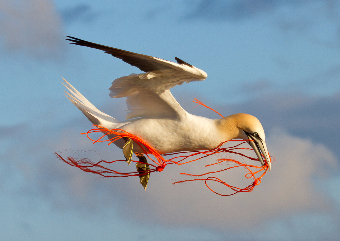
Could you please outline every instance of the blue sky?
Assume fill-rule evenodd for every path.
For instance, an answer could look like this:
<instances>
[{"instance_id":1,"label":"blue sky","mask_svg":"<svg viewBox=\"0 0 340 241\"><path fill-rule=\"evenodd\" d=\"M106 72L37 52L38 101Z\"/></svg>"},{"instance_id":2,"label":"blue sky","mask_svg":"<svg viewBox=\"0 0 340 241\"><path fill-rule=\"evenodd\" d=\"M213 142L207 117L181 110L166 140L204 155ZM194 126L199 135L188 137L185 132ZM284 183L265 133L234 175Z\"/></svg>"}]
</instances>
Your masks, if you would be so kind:
<instances>
[{"instance_id":1,"label":"blue sky","mask_svg":"<svg viewBox=\"0 0 340 241\"><path fill-rule=\"evenodd\" d=\"M338 138L340 127L340 0L171 0L157 1L153 0L99 1L30 0L6 1L0 0L0 69L1 75L0 108L2 113L0 121L0 217L0 233L5 240L176 240L337 240L340 227L340 175L339 171L340 157ZM190 184L172 185L172 180L179 178L172 167L152 177L146 193L134 178L102 179L69 166L57 159L53 153L57 151L64 152L93 150L104 159L120 157L122 152L111 146L94 145L80 133L91 129L91 124L64 96L61 81L63 76L100 109L120 120L124 118L126 106L123 99L110 99L108 89L114 79L133 73L140 73L137 69L100 51L68 44L64 39L66 35L135 52L172 60L177 57L208 72L206 81L187 84L173 88L172 93L187 111L213 118L219 118L213 113L191 102L195 97L225 115L241 112L255 115L263 124L270 153L276 157L271 170L262 180L262 184L251 193L239 194L229 198L222 198L210 192L202 185Z\"/></svg>"}]
</instances>

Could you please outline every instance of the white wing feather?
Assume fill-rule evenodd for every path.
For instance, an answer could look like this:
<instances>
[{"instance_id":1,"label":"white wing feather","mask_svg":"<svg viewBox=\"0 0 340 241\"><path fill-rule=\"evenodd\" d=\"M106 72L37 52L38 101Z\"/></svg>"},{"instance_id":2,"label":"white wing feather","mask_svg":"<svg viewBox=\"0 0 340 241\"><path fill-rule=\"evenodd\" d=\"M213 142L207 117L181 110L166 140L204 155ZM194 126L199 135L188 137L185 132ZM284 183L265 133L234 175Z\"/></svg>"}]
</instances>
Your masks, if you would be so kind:
<instances>
[{"instance_id":1,"label":"white wing feather","mask_svg":"<svg viewBox=\"0 0 340 241\"><path fill-rule=\"evenodd\" d=\"M128 108L128 113L125 119L137 118L160 119L178 119L186 113L186 112L175 99L171 94L169 90L164 91L163 93L159 95L152 91L144 90L132 95L129 95L126 100Z\"/></svg>"},{"instance_id":2,"label":"white wing feather","mask_svg":"<svg viewBox=\"0 0 340 241\"><path fill-rule=\"evenodd\" d=\"M177 85L194 81L200 81L206 79L207 75L204 71L193 66L176 57L176 63L158 58L106 46L97 44L76 38L68 36L68 40L73 44L98 49L115 57L120 59L129 64L138 68L147 73L129 75L117 79L112 82L112 86L109 88L111 97L116 98L127 97L128 113L126 119L137 118L167 118L176 119L186 114L186 112L175 99L170 92L170 89ZM71 98L70 100L79 108L84 112L97 115L104 115L106 118L111 117L97 110L90 102L77 98L81 101L76 101Z\"/></svg>"}]
</instances>

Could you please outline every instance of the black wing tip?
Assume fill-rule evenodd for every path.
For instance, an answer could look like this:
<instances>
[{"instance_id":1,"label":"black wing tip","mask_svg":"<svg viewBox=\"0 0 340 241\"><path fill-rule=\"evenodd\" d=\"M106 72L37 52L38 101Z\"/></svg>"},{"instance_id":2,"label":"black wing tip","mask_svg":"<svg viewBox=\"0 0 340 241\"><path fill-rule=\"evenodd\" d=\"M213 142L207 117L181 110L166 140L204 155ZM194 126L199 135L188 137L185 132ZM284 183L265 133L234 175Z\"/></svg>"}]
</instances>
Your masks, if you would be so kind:
<instances>
[{"instance_id":1,"label":"black wing tip","mask_svg":"<svg viewBox=\"0 0 340 241\"><path fill-rule=\"evenodd\" d=\"M103 45L98 44L84 40L75 37L69 36L67 36L66 40L71 42L69 43L72 44L82 46L89 47L91 48L103 50L105 52L111 55L114 48L113 48ZM109 52L107 49L108 47L110 50Z\"/></svg>"},{"instance_id":2,"label":"black wing tip","mask_svg":"<svg viewBox=\"0 0 340 241\"><path fill-rule=\"evenodd\" d=\"M75 37L70 36L66 36L66 39L64 39L71 42L70 44L82 45L81 44L81 43L85 43L89 42Z\"/></svg>"},{"instance_id":3,"label":"black wing tip","mask_svg":"<svg viewBox=\"0 0 340 241\"><path fill-rule=\"evenodd\" d=\"M65 40L71 41L75 41L80 40L80 39L70 36L66 36L66 39Z\"/></svg>"},{"instance_id":4,"label":"black wing tip","mask_svg":"<svg viewBox=\"0 0 340 241\"><path fill-rule=\"evenodd\" d=\"M177 57L175 57L175 59L179 65L180 64L186 65L190 67L194 67L192 65L182 60Z\"/></svg>"}]
</instances>

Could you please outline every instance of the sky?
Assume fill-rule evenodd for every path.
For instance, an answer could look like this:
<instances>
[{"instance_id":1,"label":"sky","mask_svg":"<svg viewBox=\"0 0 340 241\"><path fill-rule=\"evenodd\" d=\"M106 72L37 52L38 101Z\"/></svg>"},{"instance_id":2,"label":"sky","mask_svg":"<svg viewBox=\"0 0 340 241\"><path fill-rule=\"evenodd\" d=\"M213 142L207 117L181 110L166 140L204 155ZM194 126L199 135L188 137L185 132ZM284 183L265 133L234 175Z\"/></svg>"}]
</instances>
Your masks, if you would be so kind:
<instances>
[{"instance_id":1,"label":"sky","mask_svg":"<svg viewBox=\"0 0 340 241\"><path fill-rule=\"evenodd\" d=\"M338 141L340 126L340 1L336 0L134 0L73 0L0 0L0 109L2 113L0 121L0 232L3 240L186 240L337 240L340 228L340 152ZM76 153L82 156L107 159L121 158L122 154L118 148L93 143L81 134L93 126L64 96L63 77L73 85L97 107L119 120L123 120L126 113L125 99L110 99L108 89L114 79L141 71L98 50L72 45L65 41L67 35L93 42L173 61L176 56L208 73L208 78L202 82L195 82L172 88L173 95L188 112L212 118L219 118L216 114L203 107L196 107L192 102L195 97L225 116L236 113L248 113L257 117L265 129L267 146L271 155L276 157L271 169L252 193L241 193L231 197L221 197L211 192L201 183L171 184L180 178L176 167L168 166L163 172L152 175L147 190L143 190L137 178L102 178L70 166L58 159L53 153ZM201 165L192 165L188 171L200 171Z\"/></svg>"}]
</instances>

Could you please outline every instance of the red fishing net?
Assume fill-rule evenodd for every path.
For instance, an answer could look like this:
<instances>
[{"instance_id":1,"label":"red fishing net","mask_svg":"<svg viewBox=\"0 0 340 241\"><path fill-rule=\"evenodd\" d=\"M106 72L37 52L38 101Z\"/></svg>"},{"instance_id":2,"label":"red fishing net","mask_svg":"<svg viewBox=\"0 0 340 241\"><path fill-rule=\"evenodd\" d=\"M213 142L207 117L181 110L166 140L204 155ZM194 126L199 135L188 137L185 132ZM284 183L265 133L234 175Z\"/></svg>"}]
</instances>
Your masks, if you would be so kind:
<instances>
[{"instance_id":1,"label":"red fishing net","mask_svg":"<svg viewBox=\"0 0 340 241\"><path fill-rule=\"evenodd\" d=\"M58 158L68 164L77 167L83 171L97 174L103 177L119 177L142 176L149 175L154 172L162 172L167 165L176 165L181 166L196 163L203 163L204 168L198 173L191 173L179 172L186 179L173 182L173 184L177 184L186 182L201 181L213 192L222 196L230 196L242 192L251 192L255 187L261 183L261 178L267 173L267 167L261 165L257 158L253 157L254 153L253 149L243 140L231 140L220 144L217 148L211 150L189 151L163 154L159 154L155 149L142 139L132 134L120 129L107 129L96 125L95 127L84 134L94 143L101 143L105 142L109 145L122 138L130 138L143 149L143 154L148 158L148 167L147 171L135 171L129 172L119 171L117 163L122 162L126 162L126 160L114 160L110 161L104 160L93 161L88 158L74 157L64 157L59 153L55 153ZM238 187L235 185L231 185L221 179L228 174L224 172L242 168L245 172L244 177L250 181L245 187ZM217 183L229 189L228 194L223 194L212 187L212 183ZM138 160L130 160L138 165L144 164L140 159ZM195 103L199 104L211 109L196 99ZM94 133L101 133L100 137L93 138ZM116 137L108 138L109 135ZM230 144L226 148L226 144ZM218 112L212 109L221 116Z\"/></svg>"}]
</instances>

